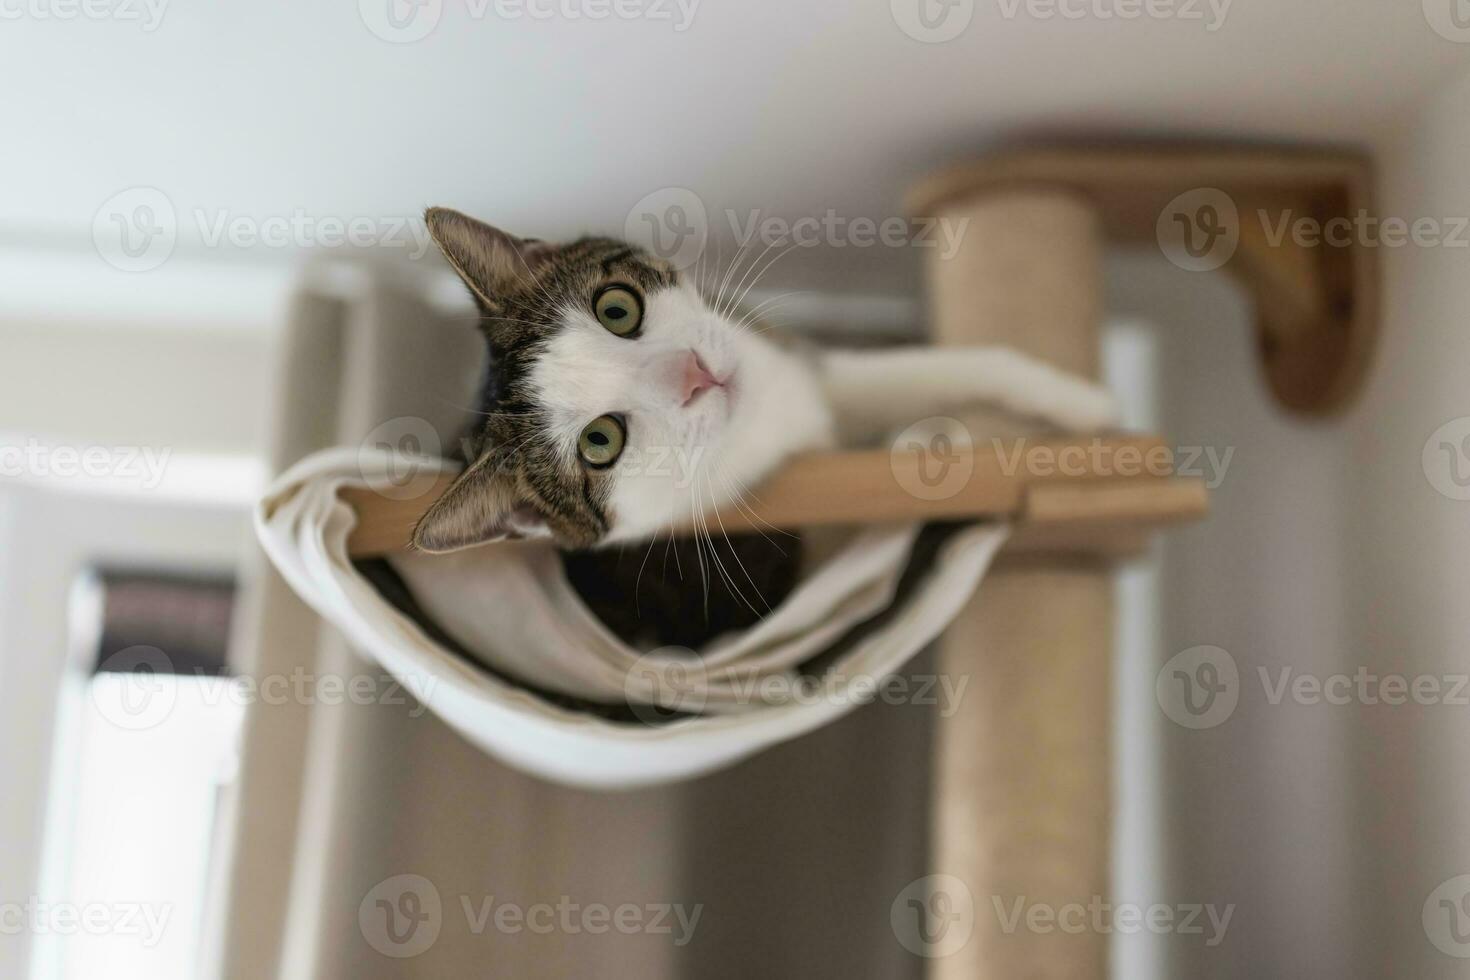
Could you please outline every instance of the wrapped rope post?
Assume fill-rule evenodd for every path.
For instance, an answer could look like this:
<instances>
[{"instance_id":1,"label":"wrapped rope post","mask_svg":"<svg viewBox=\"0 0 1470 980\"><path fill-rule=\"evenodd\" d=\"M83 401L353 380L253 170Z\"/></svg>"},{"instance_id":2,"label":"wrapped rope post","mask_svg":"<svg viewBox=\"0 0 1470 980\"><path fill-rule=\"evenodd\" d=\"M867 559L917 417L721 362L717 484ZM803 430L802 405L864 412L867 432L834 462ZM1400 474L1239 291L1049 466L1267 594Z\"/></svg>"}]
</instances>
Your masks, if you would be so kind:
<instances>
[{"instance_id":1,"label":"wrapped rope post","mask_svg":"<svg viewBox=\"0 0 1470 980\"><path fill-rule=\"evenodd\" d=\"M947 980L1012 980L1019 977L1082 980L1107 976L1107 937L1089 923L1082 932L1028 930L1024 911L1037 904L1056 909L1108 894L1110 827L1110 690L1113 626L1112 581L1105 563L1079 555L1076 559L1004 560L946 633L940 646L940 671L971 679L956 712L936 722L933 872L963 880L973 902L974 932L964 947L930 960L930 976ZM1098 216L1086 200L1068 191L1015 186L950 197L926 213L963 231L959 250L947 260L931 252L926 270L934 340L947 345L1005 344L1089 377L1098 374L1102 236ZM993 437L1020 434L993 417L964 418L981 455ZM1019 902L1023 916L1010 922Z\"/></svg>"}]
</instances>

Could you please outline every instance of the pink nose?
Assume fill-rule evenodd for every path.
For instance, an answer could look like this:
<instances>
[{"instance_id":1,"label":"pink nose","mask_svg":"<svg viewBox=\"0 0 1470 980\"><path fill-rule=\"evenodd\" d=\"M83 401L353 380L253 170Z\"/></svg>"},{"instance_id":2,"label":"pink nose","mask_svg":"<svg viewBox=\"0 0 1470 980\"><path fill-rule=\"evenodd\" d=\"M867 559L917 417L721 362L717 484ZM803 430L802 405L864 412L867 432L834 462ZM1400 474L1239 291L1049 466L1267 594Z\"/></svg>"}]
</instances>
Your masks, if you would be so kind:
<instances>
[{"instance_id":1,"label":"pink nose","mask_svg":"<svg viewBox=\"0 0 1470 980\"><path fill-rule=\"evenodd\" d=\"M685 356L680 377L680 386L681 400L684 405L690 404L700 395L711 388L718 387L722 384L707 368L697 353L691 351Z\"/></svg>"}]
</instances>

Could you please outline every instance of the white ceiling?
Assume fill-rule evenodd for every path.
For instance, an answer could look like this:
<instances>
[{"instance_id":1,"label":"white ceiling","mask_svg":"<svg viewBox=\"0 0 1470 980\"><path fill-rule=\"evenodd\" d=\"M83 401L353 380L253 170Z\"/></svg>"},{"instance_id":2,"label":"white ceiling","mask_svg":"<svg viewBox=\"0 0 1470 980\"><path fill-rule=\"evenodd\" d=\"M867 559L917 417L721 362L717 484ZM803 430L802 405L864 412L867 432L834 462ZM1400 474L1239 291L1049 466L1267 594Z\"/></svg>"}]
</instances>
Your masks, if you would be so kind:
<instances>
[{"instance_id":1,"label":"white ceiling","mask_svg":"<svg viewBox=\"0 0 1470 980\"><path fill-rule=\"evenodd\" d=\"M75 0L0 0L0 42L0 129L8 143L0 165L0 243L88 248L94 212L110 196L135 184L159 187L182 214L369 216L415 215L428 204L452 204L527 234L557 236L584 230L618 231L634 202L662 186L692 187L714 213L868 216L900 215L904 188L931 169L1018 134L1198 134L1300 139L1373 140L1397 125L1448 75L1470 67L1470 45L1442 38L1417 0L1234 0L1216 30L1208 0L1171 0L1199 8L1204 20L1036 17L1027 6L1056 0L971 0L973 19L958 39L924 44L901 31L893 9L918 0L699 0L687 31L668 20L504 19L492 6L447 0L436 29L415 43L388 43L366 28L391 0L169 0L154 31L133 22L39 17ZM1131 0L1060 0L1082 10L1126 8ZM200 250L198 228L182 220L178 249ZM601 0L507 0L567 4L585 13ZM282 250L255 249L250 258L273 258ZM145 0L89 0L139 7Z\"/></svg>"}]
</instances>

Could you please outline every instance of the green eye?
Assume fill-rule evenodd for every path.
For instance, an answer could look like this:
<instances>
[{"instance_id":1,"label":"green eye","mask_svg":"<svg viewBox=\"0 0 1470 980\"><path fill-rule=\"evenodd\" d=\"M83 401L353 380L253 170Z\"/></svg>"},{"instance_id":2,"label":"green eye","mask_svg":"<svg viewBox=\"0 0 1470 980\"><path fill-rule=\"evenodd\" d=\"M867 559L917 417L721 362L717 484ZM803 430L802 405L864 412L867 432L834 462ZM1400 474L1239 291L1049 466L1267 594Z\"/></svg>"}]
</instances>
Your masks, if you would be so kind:
<instances>
[{"instance_id":1,"label":"green eye","mask_svg":"<svg viewBox=\"0 0 1470 980\"><path fill-rule=\"evenodd\" d=\"M621 337L631 337L640 328L643 313L641 299L631 290L622 286L608 286L597 293L594 303L594 308L598 321L610 332Z\"/></svg>"},{"instance_id":2,"label":"green eye","mask_svg":"<svg viewBox=\"0 0 1470 980\"><path fill-rule=\"evenodd\" d=\"M614 415L604 415L590 423L582 430L579 440L579 453L588 464L596 468L602 468L612 465L620 456L624 448L625 432L622 422Z\"/></svg>"}]
</instances>

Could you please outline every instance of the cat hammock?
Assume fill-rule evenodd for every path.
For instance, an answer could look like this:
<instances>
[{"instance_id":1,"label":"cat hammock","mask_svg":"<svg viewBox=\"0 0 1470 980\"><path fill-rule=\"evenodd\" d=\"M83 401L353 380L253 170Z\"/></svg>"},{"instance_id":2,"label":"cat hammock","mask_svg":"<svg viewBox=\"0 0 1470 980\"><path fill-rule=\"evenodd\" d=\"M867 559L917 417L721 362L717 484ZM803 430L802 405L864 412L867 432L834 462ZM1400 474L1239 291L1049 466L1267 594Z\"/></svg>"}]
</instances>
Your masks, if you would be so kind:
<instances>
[{"instance_id":1,"label":"cat hammock","mask_svg":"<svg viewBox=\"0 0 1470 980\"><path fill-rule=\"evenodd\" d=\"M997 552L1010 539L1015 551L1126 553L1138 548L1152 526L1201 516L1206 502L1201 482L1154 471L1121 477L1100 462L1157 459L1164 445L1148 437L1098 437L1001 444L948 461L970 473L953 494L927 501L904 488L924 463L915 452L819 454L797 460L756 492L750 510L726 514L727 530L858 525L758 627L701 650L699 658L633 649L616 638L578 601L552 548L531 542L492 544L447 556L413 553L407 546L410 528L458 471L449 461L333 449L310 457L280 477L259 508L256 522L266 549L294 589L462 734L497 756L541 775L577 785L628 787L697 775L836 719L865 701L912 655L933 640L967 602ZM412 500L395 500L378 492L390 474L414 473L428 489ZM403 588L388 587L362 563L384 558ZM921 541L922 521L963 522L959 529ZM831 663L811 667L835 649Z\"/></svg>"}]
</instances>

